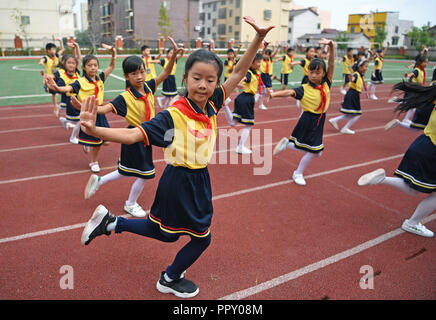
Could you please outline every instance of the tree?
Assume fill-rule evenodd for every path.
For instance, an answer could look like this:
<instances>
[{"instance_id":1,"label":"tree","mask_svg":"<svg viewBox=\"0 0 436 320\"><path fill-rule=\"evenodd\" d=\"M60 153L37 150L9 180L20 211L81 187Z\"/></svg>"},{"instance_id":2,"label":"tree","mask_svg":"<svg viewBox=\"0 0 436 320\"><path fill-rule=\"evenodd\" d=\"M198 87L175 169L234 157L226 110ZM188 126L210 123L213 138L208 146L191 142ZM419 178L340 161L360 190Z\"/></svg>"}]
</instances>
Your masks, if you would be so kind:
<instances>
[{"instance_id":1,"label":"tree","mask_svg":"<svg viewBox=\"0 0 436 320\"><path fill-rule=\"evenodd\" d=\"M165 39L172 34L173 30L172 29L172 24L167 12L167 9L164 3L162 1L159 11L158 25L160 29L161 33L161 34L164 38Z\"/></svg>"},{"instance_id":2,"label":"tree","mask_svg":"<svg viewBox=\"0 0 436 320\"><path fill-rule=\"evenodd\" d=\"M26 43L26 46L27 50L30 50L29 46L29 42L31 39L28 32L27 28L30 22L28 19L28 17L24 16L23 15L22 11L16 8L12 11L11 18L13 20L17 27L16 31L18 36L23 37Z\"/></svg>"},{"instance_id":3,"label":"tree","mask_svg":"<svg viewBox=\"0 0 436 320\"><path fill-rule=\"evenodd\" d=\"M436 39L430 37L430 35L428 31L428 26L424 26L422 28L414 27L413 27L412 31L408 33L408 36L411 40L411 44L420 52L423 46L428 47L430 47L435 46L436 40Z\"/></svg>"},{"instance_id":4,"label":"tree","mask_svg":"<svg viewBox=\"0 0 436 320\"><path fill-rule=\"evenodd\" d=\"M347 32L341 32L343 33L338 33L338 35L336 39L334 41L338 43L338 49L342 49L343 50L347 49L348 45L345 43L343 42L348 42L349 38L347 36Z\"/></svg>"},{"instance_id":5,"label":"tree","mask_svg":"<svg viewBox=\"0 0 436 320\"><path fill-rule=\"evenodd\" d=\"M385 41L387 36L387 32L383 30L385 29L378 26L377 25L375 32L375 34L373 44L379 46L379 49L382 49L384 41Z\"/></svg>"}]
</instances>

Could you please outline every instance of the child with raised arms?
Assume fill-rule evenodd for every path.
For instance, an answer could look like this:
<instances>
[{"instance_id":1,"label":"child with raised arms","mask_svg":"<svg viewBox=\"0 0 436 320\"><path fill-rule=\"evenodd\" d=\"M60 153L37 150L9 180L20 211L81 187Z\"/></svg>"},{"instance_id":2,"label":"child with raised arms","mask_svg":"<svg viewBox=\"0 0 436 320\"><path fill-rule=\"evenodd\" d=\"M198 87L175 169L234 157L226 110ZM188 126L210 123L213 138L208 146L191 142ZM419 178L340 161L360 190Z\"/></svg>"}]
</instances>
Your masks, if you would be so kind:
<instances>
[{"instance_id":1,"label":"child with raised arms","mask_svg":"<svg viewBox=\"0 0 436 320\"><path fill-rule=\"evenodd\" d=\"M347 50L346 55L339 59L338 63L343 63L343 79L344 81L342 86L340 90L341 94L345 95L346 93L346 88L351 80L351 77L353 73L354 58L353 55L353 48L347 48Z\"/></svg>"},{"instance_id":2,"label":"child with raised arms","mask_svg":"<svg viewBox=\"0 0 436 320\"><path fill-rule=\"evenodd\" d=\"M286 56L285 54L282 58L281 80L282 88L280 89L284 90L286 89L289 81L289 75L292 73L293 69L294 56L295 52L295 48L293 47L288 47L286 51Z\"/></svg>"},{"instance_id":3,"label":"child with raised arms","mask_svg":"<svg viewBox=\"0 0 436 320\"><path fill-rule=\"evenodd\" d=\"M185 65L184 80L188 92L169 108L159 113L152 119L135 128L106 128L95 126L97 107L94 96L82 102L81 125L85 131L104 140L127 144L139 142L163 147L168 163L161 177L150 213L146 219L128 219L113 216L103 205L98 206L83 230L81 242L86 245L98 236L112 233L131 232L165 242L175 242L184 234L192 239L179 251L171 264L161 274L156 286L161 293L171 293L183 298L193 297L199 293L198 286L192 281L185 278L185 272L201 255L211 242L210 226L213 212L211 186L207 165L212 155L217 133L216 116L226 98L228 92L232 92L245 75L263 39L273 27L259 27L251 17L244 17L245 21L255 29L256 34L254 39L228 79L220 86L219 81L223 68L222 62L215 53L202 49L194 51L188 58Z\"/></svg>"},{"instance_id":4,"label":"child with raised arms","mask_svg":"<svg viewBox=\"0 0 436 320\"><path fill-rule=\"evenodd\" d=\"M397 111L406 112L412 108L417 108L417 110L430 104L433 105L432 113L423 133L411 144L405 153L398 167L394 173L395 177L387 177L384 169L381 168L361 176L358 181L358 186L376 185L380 184L389 186L399 190L406 194L413 196L424 193L428 195L418 205L412 215L409 219L405 219L402 225L403 230L425 237L433 237L434 233L423 225L422 221L436 209L436 86L423 86L417 83L405 82L395 84L394 89L403 91L405 94L403 98L398 100L399 104L396 109Z\"/></svg>"},{"instance_id":5,"label":"child with raised arms","mask_svg":"<svg viewBox=\"0 0 436 320\"><path fill-rule=\"evenodd\" d=\"M389 41L384 49L380 49L376 50L376 54L374 58L374 68L372 73L371 80L368 85L368 90L370 90L370 98L374 100L378 100L378 99L375 95L376 86L384 83L382 72L383 66L383 58L386 53L389 46Z\"/></svg>"},{"instance_id":6,"label":"child with raised arms","mask_svg":"<svg viewBox=\"0 0 436 320\"><path fill-rule=\"evenodd\" d=\"M319 43L329 45L329 52L328 69L326 66L324 60L317 58L311 60L308 66L308 78L306 83L295 89L291 89L273 92L270 97L286 97L291 96L301 101L301 106L303 111L290 137L285 137L281 139L274 149L273 154L277 155L286 149L301 151L303 155L297 168L293 173L292 177L295 183L302 186L307 185L303 175L306 168L314 158L320 157L324 148L323 141L323 133L325 118L330 102L330 89L334 72L335 59L334 48L334 42L323 38Z\"/></svg>"},{"instance_id":7,"label":"child with raised arms","mask_svg":"<svg viewBox=\"0 0 436 320\"><path fill-rule=\"evenodd\" d=\"M55 82L52 79L48 81L49 88L55 91L63 93L75 93L79 101L81 102L86 98L90 96L96 96L99 105L103 105L104 95L104 82L114 69L115 68L116 54L115 47L104 44L103 47L112 52L112 54L109 66L102 72L98 74L99 62L97 57L93 55L86 55L83 59L83 76L69 85L62 87L57 86ZM83 145L85 153L91 152L91 161L89 165L90 170L95 173L100 171L98 160L100 149L104 142L103 140L97 137L86 134L83 130L80 130L79 135L79 144ZM104 114L97 115L97 126L102 127L109 127L109 124Z\"/></svg>"},{"instance_id":8,"label":"child with raised arms","mask_svg":"<svg viewBox=\"0 0 436 320\"><path fill-rule=\"evenodd\" d=\"M175 53L171 58L165 69L156 78L146 81L145 80L147 76L146 67L142 59L137 56L130 56L124 59L122 65L123 70L126 81L126 91L122 93L109 103L98 107L97 114L105 114L112 112L124 118L131 129L138 126L142 123L150 120L155 117L154 94L159 84L171 73L177 54L180 50L172 38L168 37ZM118 163L118 169L101 177L94 174L90 176L85 189L85 199L89 199L103 185L111 181L115 181L124 177L135 177L127 200L124 204L124 211L136 217L145 217L146 213L137 201L140 195L143 190L147 180L155 178L155 170L152 157L152 149L151 145L146 146L143 142L139 142L132 144L121 144L121 154ZM80 103L78 107L80 110Z\"/></svg>"}]
</instances>

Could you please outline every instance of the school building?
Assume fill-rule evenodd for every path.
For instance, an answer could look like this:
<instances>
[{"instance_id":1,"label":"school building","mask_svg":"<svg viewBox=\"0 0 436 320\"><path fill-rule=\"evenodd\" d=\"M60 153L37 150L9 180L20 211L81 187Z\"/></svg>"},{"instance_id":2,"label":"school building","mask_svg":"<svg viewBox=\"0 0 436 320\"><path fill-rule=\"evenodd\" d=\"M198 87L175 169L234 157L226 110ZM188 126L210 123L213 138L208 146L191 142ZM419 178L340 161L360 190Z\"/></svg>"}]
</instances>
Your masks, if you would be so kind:
<instances>
[{"instance_id":1,"label":"school building","mask_svg":"<svg viewBox=\"0 0 436 320\"><path fill-rule=\"evenodd\" d=\"M198 24L199 0L92 0L88 0L88 23L91 30L90 35L92 34L98 39L94 39L95 43L102 42L114 43L115 39L122 39L125 47L139 47L144 44L148 44L152 47L157 47L157 41L164 31L159 25L159 17L167 16L170 23L166 25L170 35L177 41L184 41L197 38L198 34L196 27Z\"/></svg>"},{"instance_id":2,"label":"school building","mask_svg":"<svg viewBox=\"0 0 436 320\"><path fill-rule=\"evenodd\" d=\"M374 43L374 38L378 29L385 31L387 34L382 46L386 46L388 41L391 47L395 47L399 48L406 45L405 41L408 32L412 30L413 26L413 21L407 20L403 20L399 18L399 12L392 12L373 12L365 14L353 14L349 15L347 31L350 34L360 33L362 32L369 37L372 43ZM373 45L377 47L377 43Z\"/></svg>"},{"instance_id":3,"label":"school building","mask_svg":"<svg viewBox=\"0 0 436 320\"><path fill-rule=\"evenodd\" d=\"M53 37L68 37L74 34L74 30L78 28L77 19L72 10L74 0L48 0L42 1L24 0L18 1L0 1L0 39L3 48L25 48L29 47L38 48L44 48L47 42L53 42Z\"/></svg>"}]
</instances>

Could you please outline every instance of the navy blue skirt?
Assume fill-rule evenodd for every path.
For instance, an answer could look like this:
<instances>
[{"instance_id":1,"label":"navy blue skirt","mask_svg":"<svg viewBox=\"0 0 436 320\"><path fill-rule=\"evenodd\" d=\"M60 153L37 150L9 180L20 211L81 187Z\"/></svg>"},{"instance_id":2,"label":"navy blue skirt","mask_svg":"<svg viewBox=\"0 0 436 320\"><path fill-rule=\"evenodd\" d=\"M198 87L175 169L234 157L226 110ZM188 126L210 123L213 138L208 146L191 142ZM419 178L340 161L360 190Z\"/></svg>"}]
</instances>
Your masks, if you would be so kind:
<instances>
[{"instance_id":1,"label":"navy blue skirt","mask_svg":"<svg viewBox=\"0 0 436 320\"><path fill-rule=\"evenodd\" d=\"M155 177L155 168L153 163L152 154L152 146L145 146L143 142L138 142L133 144L128 145L124 144L121 145L121 153L120 158L118 162L118 172L122 175L127 176L131 176L146 179L151 179Z\"/></svg>"},{"instance_id":2,"label":"navy blue skirt","mask_svg":"<svg viewBox=\"0 0 436 320\"><path fill-rule=\"evenodd\" d=\"M371 82L374 84L379 84L384 82L382 74L382 71L380 70L375 70L375 78L372 74L371 77Z\"/></svg>"},{"instance_id":3,"label":"navy blue skirt","mask_svg":"<svg viewBox=\"0 0 436 320\"><path fill-rule=\"evenodd\" d=\"M423 108L417 108L415 111L412 121L410 125L411 128L419 129L423 130L426 126L430 118L430 116L434 108L433 102L427 106Z\"/></svg>"},{"instance_id":4,"label":"navy blue skirt","mask_svg":"<svg viewBox=\"0 0 436 320\"><path fill-rule=\"evenodd\" d=\"M340 112L344 113L345 114L358 115L362 114L360 102L360 93L354 89L350 88L347 92L344 98Z\"/></svg>"},{"instance_id":5,"label":"navy blue skirt","mask_svg":"<svg viewBox=\"0 0 436 320\"><path fill-rule=\"evenodd\" d=\"M420 192L427 193L436 192L436 145L433 144L429 137L424 134L418 137L410 146L406 152L398 168L394 173L396 176L400 177L412 188Z\"/></svg>"},{"instance_id":6,"label":"navy blue skirt","mask_svg":"<svg viewBox=\"0 0 436 320\"><path fill-rule=\"evenodd\" d=\"M167 165L160 179L153 204L151 208L149 216L150 220L160 225L160 229L164 233L175 235L188 235L201 238L208 236L210 233L210 228L213 212L211 184L209 174L207 167L200 169L194 170L183 167L175 167L171 165Z\"/></svg>"},{"instance_id":7,"label":"navy blue skirt","mask_svg":"<svg viewBox=\"0 0 436 320\"><path fill-rule=\"evenodd\" d=\"M271 76L270 74L262 73L261 72L261 77L262 81L264 84L266 88L272 88L272 83Z\"/></svg>"},{"instance_id":8,"label":"navy blue skirt","mask_svg":"<svg viewBox=\"0 0 436 320\"><path fill-rule=\"evenodd\" d=\"M234 104L233 118L237 121L243 124L248 125L254 125L254 111L255 99L253 94L242 92L236 98Z\"/></svg>"},{"instance_id":9,"label":"navy blue skirt","mask_svg":"<svg viewBox=\"0 0 436 320\"><path fill-rule=\"evenodd\" d=\"M301 116L289 139L289 141L294 143L296 148L309 152L314 153L319 153L324 150L323 139L323 132L325 120L326 116L324 112L320 119L320 114L317 114L306 111L304 111Z\"/></svg>"},{"instance_id":10,"label":"navy blue skirt","mask_svg":"<svg viewBox=\"0 0 436 320\"><path fill-rule=\"evenodd\" d=\"M80 110L79 110L72 106L71 101L71 96L66 96L65 102L66 104L66 118L67 120L76 122L80 120Z\"/></svg>"},{"instance_id":11,"label":"navy blue skirt","mask_svg":"<svg viewBox=\"0 0 436 320\"><path fill-rule=\"evenodd\" d=\"M170 75L163 81L162 95L167 96L175 96L178 94L177 89L176 80L174 75Z\"/></svg>"},{"instance_id":12,"label":"navy blue skirt","mask_svg":"<svg viewBox=\"0 0 436 320\"><path fill-rule=\"evenodd\" d=\"M101 139L93 136L88 135L80 129L79 135L78 139L80 144L92 147L96 147L100 146L105 142ZM98 114L96 120L96 126L109 128L110 127L106 117L104 114Z\"/></svg>"}]
</instances>

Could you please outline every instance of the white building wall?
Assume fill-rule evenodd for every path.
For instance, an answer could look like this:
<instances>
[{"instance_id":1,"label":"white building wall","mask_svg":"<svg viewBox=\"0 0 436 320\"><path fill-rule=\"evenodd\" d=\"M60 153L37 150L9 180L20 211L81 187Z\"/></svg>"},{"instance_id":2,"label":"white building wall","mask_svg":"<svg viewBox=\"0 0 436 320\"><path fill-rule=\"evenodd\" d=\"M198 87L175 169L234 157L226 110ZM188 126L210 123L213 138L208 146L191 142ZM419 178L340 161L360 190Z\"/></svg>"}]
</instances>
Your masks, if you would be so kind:
<instances>
[{"instance_id":1,"label":"white building wall","mask_svg":"<svg viewBox=\"0 0 436 320\"><path fill-rule=\"evenodd\" d=\"M399 12L387 12L387 18L385 30L387 34L386 38L383 44L385 47L389 41L391 47L400 47L405 45L405 34L412 30L413 25L413 21L399 19ZM398 37L398 43L393 43L394 39Z\"/></svg>"},{"instance_id":2,"label":"white building wall","mask_svg":"<svg viewBox=\"0 0 436 320\"><path fill-rule=\"evenodd\" d=\"M288 34L288 44L292 45L296 45L298 37L299 37L305 34L316 33L320 33L322 29L318 27L321 23L319 16L310 11L305 11L305 12L291 18L289 25L290 32Z\"/></svg>"}]
</instances>

